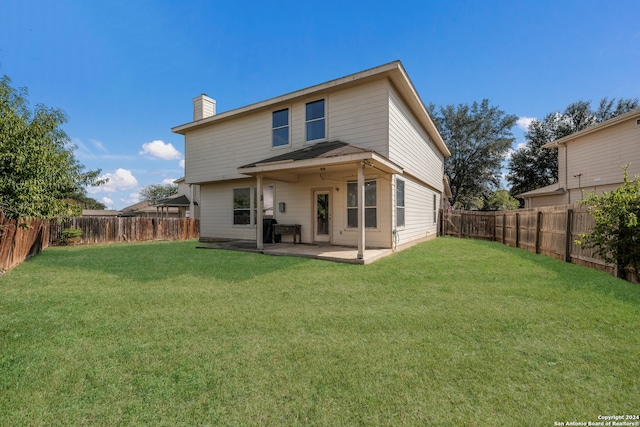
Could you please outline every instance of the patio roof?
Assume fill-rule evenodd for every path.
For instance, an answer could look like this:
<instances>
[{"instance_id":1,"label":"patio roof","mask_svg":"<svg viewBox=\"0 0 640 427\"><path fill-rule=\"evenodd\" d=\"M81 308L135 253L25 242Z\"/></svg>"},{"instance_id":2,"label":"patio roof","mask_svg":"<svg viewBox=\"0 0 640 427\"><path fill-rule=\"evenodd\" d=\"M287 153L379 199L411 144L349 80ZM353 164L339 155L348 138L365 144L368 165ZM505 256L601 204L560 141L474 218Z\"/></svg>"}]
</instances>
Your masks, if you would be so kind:
<instances>
[{"instance_id":1,"label":"patio roof","mask_svg":"<svg viewBox=\"0 0 640 427\"><path fill-rule=\"evenodd\" d=\"M373 167L387 173L402 173L404 169L373 150L340 141L332 141L314 144L297 150L251 163L238 168L238 173L254 176L260 174L266 177L283 181L294 182L298 180L296 171L346 164L356 164L366 160L368 166Z\"/></svg>"}]
</instances>

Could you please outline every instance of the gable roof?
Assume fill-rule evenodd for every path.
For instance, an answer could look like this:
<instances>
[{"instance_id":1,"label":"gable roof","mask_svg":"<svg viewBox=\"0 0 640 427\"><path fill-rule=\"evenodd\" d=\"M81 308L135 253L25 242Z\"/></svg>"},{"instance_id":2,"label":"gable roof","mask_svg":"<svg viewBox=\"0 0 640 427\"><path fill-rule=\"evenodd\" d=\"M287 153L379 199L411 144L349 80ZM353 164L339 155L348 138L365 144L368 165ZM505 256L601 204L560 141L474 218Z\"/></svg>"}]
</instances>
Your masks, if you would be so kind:
<instances>
[{"instance_id":1,"label":"gable roof","mask_svg":"<svg viewBox=\"0 0 640 427\"><path fill-rule=\"evenodd\" d=\"M449 157L451 154L430 117L425 106L408 76L400 60L389 63L330 81L256 103L243 107L228 111L172 128L172 132L184 135L189 131L215 123L255 112L261 110L273 108L276 104L289 103L298 99L312 95L318 95L354 86L368 81L385 77L391 81L420 123L428 132L436 146L445 157Z\"/></svg>"},{"instance_id":2,"label":"gable roof","mask_svg":"<svg viewBox=\"0 0 640 427\"><path fill-rule=\"evenodd\" d=\"M562 144L565 144L570 141L589 134L618 124L622 122L633 118L636 116L640 117L640 108L605 121L569 135L543 145L542 148L555 148Z\"/></svg>"}]
</instances>

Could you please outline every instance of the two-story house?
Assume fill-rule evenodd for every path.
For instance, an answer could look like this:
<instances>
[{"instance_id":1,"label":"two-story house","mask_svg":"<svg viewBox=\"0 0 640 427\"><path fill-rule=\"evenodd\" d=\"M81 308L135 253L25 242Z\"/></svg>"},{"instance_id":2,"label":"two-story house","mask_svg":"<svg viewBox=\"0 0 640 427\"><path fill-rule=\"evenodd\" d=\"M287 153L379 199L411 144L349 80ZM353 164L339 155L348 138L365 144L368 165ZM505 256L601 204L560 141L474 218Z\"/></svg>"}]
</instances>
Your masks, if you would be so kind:
<instances>
[{"instance_id":1,"label":"two-story house","mask_svg":"<svg viewBox=\"0 0 640 427\"><path fill-rule=\"evenodd\" d=\"M401 63L398 61L216 115L214 100L204 94L194 99L194 121L171 129L185 137L185 179L187 184L198 184L200 189L200 232L202 241L221 239L252 239L261 249L265 233L265 218L274 219L278 224L299 225L302 243L320 243L357 247L360 259L366 247L385 248L402 247L437 236L438 211L447 187L444 177L444 159L450 154ZM281 238L287 242L294 237L286 235Z\"/></svg>"},{"instance_id":2,"label":"two-story house","mask_svg":"<svg viewBox=\"0 0 640 427\"><path fill-rule=\"evenodd\" d=\"M558 149L558 183L517 195L525 200L525 207L529 208L570 204L585 198L585 194L593 192L600 194L604 191L611 191L623 184L623 172L622 167L628 165L628 172L630 179L640 174L640 109L636 109L547 144L542 147L548 149Z\"/></svg>"}]
</instances>

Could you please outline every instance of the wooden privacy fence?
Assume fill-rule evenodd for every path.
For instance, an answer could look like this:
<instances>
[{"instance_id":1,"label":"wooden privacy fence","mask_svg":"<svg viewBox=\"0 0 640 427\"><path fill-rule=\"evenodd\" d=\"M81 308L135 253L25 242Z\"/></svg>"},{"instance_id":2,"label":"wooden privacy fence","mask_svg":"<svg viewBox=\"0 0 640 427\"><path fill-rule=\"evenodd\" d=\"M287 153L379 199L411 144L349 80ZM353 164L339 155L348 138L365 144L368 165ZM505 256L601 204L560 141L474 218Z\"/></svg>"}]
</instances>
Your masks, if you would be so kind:
<instances>
[{"instance_id":1,"label":"wooden privacy fence","mask_svg":"<svg viewBox=\"0 0 640 427\"><path fill-rule=\"evenodd\" d=\"M25 221L6 218L2 210L0 208L0 270L9 270L16 266L28 258L39 253L49 245L49 222L45 220L31 220Z\"/></svg>"},{"instance_id":2,"label":"wooden privacy fence","mask_svg":"<svg viewBox=\"0 0 640 427\"><path fill-rule=\"evenodd\" d=\"M615 274L616 267L606 263L593 251L575 243L581 233L588 233L595 224L593 218L584 205L575 204L569 205L493 212L473 211L442 211L441 234L445 235L497 241L506 245L521 248L528 251Z\"/></svg>"},{"instance_id":3,"label":"wooden privacy fence","mask_svg":"<svg viewBox=\"0 0 640 427\"><path fill-rule=\"evenodd\" d=\"M62 234L63 230L69 228L80 228L82 233L80 244L90 244L147 241L160 240L186 240L199 237L199 220L190 218L165 218L113 217L80 217L69 219L51 224L49 244L54 245L63 243Z\"/></svg>"},{"instance_id":4,"label":"wooden privacy fence","mask_svg":"<svg viewBox=\"0 0 640 427\"><path fill-rule=\"evenodd\" d=\"M40 219L22 220L9 219L5 217L4 212L0 208L0 270L8 270L16 266L28 258L39 253L50 245L58 245L63 243L62 233L65 228L81 228L83 233L79 244L88 244L164 240L186 240L199 237L199 223L198 219L180 218L168 218L164 219L148 218L124 217L87 218L81 217L52 222Z\"/></svg>"}]
</instances>

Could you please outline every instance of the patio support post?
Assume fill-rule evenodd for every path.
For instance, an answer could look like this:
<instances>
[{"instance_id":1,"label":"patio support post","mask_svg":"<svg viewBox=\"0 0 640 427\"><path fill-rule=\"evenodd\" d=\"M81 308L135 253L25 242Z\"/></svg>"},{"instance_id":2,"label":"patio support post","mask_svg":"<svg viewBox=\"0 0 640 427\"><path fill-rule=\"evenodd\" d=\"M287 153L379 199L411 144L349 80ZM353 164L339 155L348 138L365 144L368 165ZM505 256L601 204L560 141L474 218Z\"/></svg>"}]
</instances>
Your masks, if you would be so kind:
<instances>
[{"instance_id":1,"label":"patio support post","mask_svg":"<svg viewBox=\"0 0 640 427\"><path fill-rule=\"evenodd\" d=\"M364 172L365 164L364 160L358 168L357 179L357 204L358 226L358 244L357 259L364 259L365 241L365 177Z\"/></svg>"},{"instance_id":2,"label":"patio support post","mask_svg":"<svg viewBox=\"0 0 640 427\"><path fill-rule=\"evenodd\" d=\"M259 173L256 177L257 181L257 188L256 213L257 211L256 220L256 231L257 245L257 249L261 250L264 248L263 235L263 192L262 177Z\"/></svg>"},{"instance_id":3,"label":"patio support post","mask_svg":"<svg viewBox=\"0 0 640 427\"><path fill-rule=\"evenodd\" d=\"M189 217L191 218L195 218L195 201L194 203L195 197L195 185L193 184L189 184L190 193L189 208Z\"/></svg>"}]
</instances>

